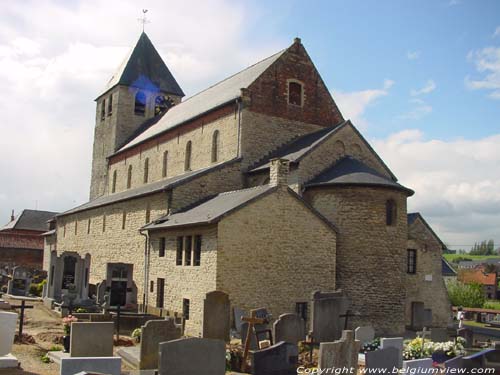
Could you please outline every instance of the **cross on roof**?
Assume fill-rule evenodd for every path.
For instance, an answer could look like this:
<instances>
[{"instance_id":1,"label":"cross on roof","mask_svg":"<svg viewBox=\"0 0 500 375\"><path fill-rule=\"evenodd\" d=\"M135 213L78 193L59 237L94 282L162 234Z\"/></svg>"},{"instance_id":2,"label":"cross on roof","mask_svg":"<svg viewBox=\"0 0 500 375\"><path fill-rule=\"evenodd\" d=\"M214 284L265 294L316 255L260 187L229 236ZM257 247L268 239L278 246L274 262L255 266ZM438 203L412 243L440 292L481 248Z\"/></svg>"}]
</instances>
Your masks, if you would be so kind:
<instances>
[{"instance_id":1,"label":"cross on roof","mask_svg":"<svg viewBox=\"0 0 500 375\"><path fill-rule=\"evenodd\" d=\"M142 23L142 30L144 33L145 28L145 24L149 23L151 22L147 19L146 14L148 11L147 9L143 9L142 11L143 15L142 17L137 19L138 21Z\"/></svg>"}]
</instances>

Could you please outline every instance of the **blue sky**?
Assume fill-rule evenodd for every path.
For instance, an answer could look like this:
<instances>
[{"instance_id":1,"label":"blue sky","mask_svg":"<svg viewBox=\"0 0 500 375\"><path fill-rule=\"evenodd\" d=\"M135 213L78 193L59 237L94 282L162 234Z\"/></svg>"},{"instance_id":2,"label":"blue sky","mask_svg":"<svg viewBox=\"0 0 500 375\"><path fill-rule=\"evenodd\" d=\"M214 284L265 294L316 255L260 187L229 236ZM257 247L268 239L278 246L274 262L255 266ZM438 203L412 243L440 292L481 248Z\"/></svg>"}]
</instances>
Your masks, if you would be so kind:
<instances>
[{"instance_id":1,"label":"blue sky","mask_svg":"<svg viewBox=\"0 0 500 375\"><path fill-rule=\"evenodd\" d=\"M408 200L408 210L421 212L445 242L454 248L467 247L477 241L492 238L500 245L500 58L500 2L467 0L388 1L245 1L223 0L186 1L143 0L140 4L132 0L29 0L2 4L0 20L0 159L0 223L8 221L11 209L36 208L61 212L88 200L95 106L94 99L139 37L141 27L137 20L143 8L149 9L146 32L188 96L291 44L295 35L300 37L345 117L351 119L398 177L400 182L416 191L416 195Z\"/></svg>"}]
</instances>

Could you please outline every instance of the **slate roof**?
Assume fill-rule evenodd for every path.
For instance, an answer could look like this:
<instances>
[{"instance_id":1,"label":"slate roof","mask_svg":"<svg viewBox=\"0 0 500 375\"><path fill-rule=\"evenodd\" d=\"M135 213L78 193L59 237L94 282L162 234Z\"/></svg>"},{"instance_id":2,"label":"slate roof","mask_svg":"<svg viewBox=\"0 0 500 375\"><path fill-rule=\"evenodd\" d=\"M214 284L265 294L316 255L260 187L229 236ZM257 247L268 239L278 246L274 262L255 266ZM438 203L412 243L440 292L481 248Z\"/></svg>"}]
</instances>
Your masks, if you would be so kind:
<instances>
[{"instance_id":1,"label":"slate roof","mask_svg":"<svg viewBox=\"0 0 500 375\"><path fill-rule=\"evenodd\" d=\"M407 216L407 220L408 226L412 225L416 220L418 218L420 218L424 224L428 229L434 236L442 246L442 249L446 249L447 247L444 243L434 231L432 228L418 211L414 213L408 213Z\"/></svg>"},{"instance_id":2,"label":"slate roof","mask_svg":"<svg viewBox=\"0 0 500 375\"><path fill-rule=\"evenodd\" d=\"M100 96L107 92L115 86L120 84L130 86L142 88L155 89L179 96L184 96L184 93L171 73L159 54L146 34L143 31L136 45L129 53L125 59L111 78Z\"/></svg>"},{"instance_id":3,"label":"slate roof","mask_svg":"<svg viewBox=\"0 0 500 375\"><path fill-rule=\"evenodd\" d=\"M487 259L472 261L460 261L458 267L461 268L475 268L483 265L490 264L495 265L500 268L500 258L487 258ZM464 254L464 257L467 257L467 254Z\"/></svg>"},{"instance_id":4,"label":"slate roof","mask_svg":"<svg viewBox=\"0 0 500 375\"><path fill-rule=\"evenodd\" d=\"M410 196L414 194L413 190L407 188L394 181L393 180L382 175L378 172L360 161L349 156L343 158L325 171L310 181L304 186L308 187L312 187L338 185L348 185L375 186L386 187L401 190L405 192Z\"/></svg>"},{"instance_id":5,"label":"slate roof","mask_svg":"<svg viewBox=\"0 0 500 375\"><path fill-rule=\"evenodd\" d=\"M283 54L287 50L283 50L275 54L210 87L172 107L166 113L157 123L132 140L117 151L118 153L194 118L228 103L237 100L241 95L241 88L247 88Z\"/></svg>"},{"instance_id":6,"label":"slate roof","mask_svg":"<svg viewBox=\"0 0 500 375\"><path fill-rule=\"evenodd\" d=\"M191 225L208 224L218 222L221 218L237 209L266 194L276 190L276 186L264 185L259 186L246 189L222 193L194 207L178 212L164 216L154 222L142 228L148 230L170 228L174 227Z\"/></svg>"},{"instance_id":7,"label":"slate roof","mask_svg":"<svg viewBox=\"0 0 500 375\"><path fill-rule=\"evenodd\" d=\"M457 274L457 273L451 266L443 257L442 259L442 275L445 276L456 276Z\"/></svg>"},{"instance_id":8,"label":"slate roof","mask_svg":"<svg viewBox=\"0 0 500 375\"><path fill-rule=\"evenodd\" d=\"M47 231L48 227L47 221L48 221L58 214L57 212L43 211L37 210L25 209L17 218L10 222L0 229L0 231L7 230L26 230L39 231L43 232Z\"/></svg>"},{"instance_id":9,"label":"slate roof","mask_svg":"<svg viewBox=\"0 0 500 375\"><path fill-rule=\"evenodd\" d=\"M76 207L57 215L58 216L63 216L111 204L160 192L165 191L195 178L238 161L241 159L237 158L232 160L221 163L205 168L185 173L180 175L154 182L135 188L130 189L120 192L102 196Z\"/></svg>"},{"instance_id":10,"label":"slate roof","mask_svg":"<svg viewBox=\"0 0 500 375\"><path fill-rule=\"evenodd\" d=\"M254 167L251 168L249 172L255 172L270 168L270 160L274 158L281 158L289 160L292 163L297 162L330 136L347 124L347 121L337 126L324 128L315 132L302 136L279 148L267 156L264 161L260 162Z\"/></svg>"}]
</instances>

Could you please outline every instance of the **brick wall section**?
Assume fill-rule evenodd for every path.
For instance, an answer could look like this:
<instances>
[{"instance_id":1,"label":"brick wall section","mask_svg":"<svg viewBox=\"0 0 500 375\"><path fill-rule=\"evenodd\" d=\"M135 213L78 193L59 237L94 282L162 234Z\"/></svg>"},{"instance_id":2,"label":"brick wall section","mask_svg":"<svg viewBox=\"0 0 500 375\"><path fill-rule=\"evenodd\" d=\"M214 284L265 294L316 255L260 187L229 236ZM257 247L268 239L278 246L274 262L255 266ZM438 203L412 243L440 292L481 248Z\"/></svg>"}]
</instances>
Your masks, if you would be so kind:
<instances>
[{"instance_id":1,"label":"brick wall section","mask_svg":"<svg viewBox=\"0 0 500 375\"><path fill-rule=\"evenodd\" d=\"M211 165L236 158L238 151L238 121L234 114L230 114L205 125L195 128L188 132L176 133L174 137L162 143L156 145L130 157L119 161L110 165L108 189L111 193L112 182L114 171L117 171L116 193L127 189L127 182L128 168L132 164L132 188L144 185L144 173L145 159L149 157L149 164L148 183L163 179L163 153L168 150L167 179L184 173L186 145L188 141L192 142L191 170L201 169ZM213 163L211 158L212 140L213 132L219 130L219 145L218 160Z\"/></svg>"},{"instance_id":2,"label":"brick wall section","mask_svg":"<svg viewBox=\"0 0 500 375\"><path fill-rule=\"evenodd\" d=\"M150 279L154 284L154 290L151 294L148 289L149 306L156 306L157 290L157 278L165 278L164 308L172 312L177 312L181 317L183 299L190 299L190 319L186 321L186 334L195 337L202 335L203 303L206 293L216 289L217 226L213 226L155 232L151 238ZM202 246L200 266L176 266L177 236L189 236L202 235ZM159 237L166 237L165 257L159 257Z\"/></svg>"},{"instance_id":3,"label":"brick wall section","mask_svg":"<svg viewBox=\"0 0 500 375\"><path fill-rule=\"evenodd\" d=\"M220 222L218 231L217 274L217 289L228 293L232 304L247 310L265 306L276 319L281 313L294 312L296 302L309 302L312 292L316 290L335 290L335 267L336 235L334 231L287 191L285 187L274 193L267 195L230 215Z\"/></svg>"},{"instance_id":4,"label":"brick wall section","mask_svg":"<svg viewBox=\"0 0 500 375\"><path fill-rule=\"evenodd\" d=\"M354 318L353 325L373 325L378 334L388 333L393 334L404 332L406 251L407 238L406 197L403 193L387 189L363 187L312 188L305 192L304 198L335 224L339 231L337 239L337 288L344 290L353 302L353 310L362 314L362 318ZM396 226L386 226L385 207L387 199L393 199L398 205Z\"/></svg>"},{"instance_id":5,"label":"brick wall section","mask_svg":"<svg viewBox=\"0 0 500 375\"><path fill-rule=\"evenodd\" d=\"M406 323L408 326L411 322L411 301L417 301L424 302L425 308L432 308L433 318L433 326L442 327L446 327L451 321L451 306L445 284L443 278L441 264L442 250L440 242L436 239L434 235L418 217L413 224L408 227L408 235L409 239L407 248L417 250L417 258L416 274L406 274L406 288L407 292L406 311ZM425 275L432 275L432 281L425 281Z\"/></svg>"},{"instance_id":6,"label":"brick wall section","mask_svg":"<svg viewBox=\"0 0 500 375\"><path fill-rule=\"evenodd\" d=\"M38 249L42 250L44 246L44 241L41 235L44 232L32 231L22 231L18 230L16 231L4 231L0 232L0 248L5 248L10 247L15 248Z\"/></svg>"},{"instance_id":7,"label":"brick wall section","mask_svg":"<svg viewBox=\"0 0 500 375\"><path fill-rule=\"evenodd\" d=\"M300 41L296 40L294 44L252 84L248 88L251 99L251 110L257 112L294 121L299 121L304 123L317 124L324 126L332 126L340 123L344 120L329 91ZM290 78L303 84L303 106L288 105L288 82Z\"/></svg>"},{"instance_id":8,"label":"brick wall section","mask_svg":"<svg viewBox=\"0 0 500 375\"><path fill-rule=\"evenodd\" d=\"M30 268L38 269L38 270L42 269L43 255L43 250L39 249L6 248L0 247L0 267L21 265Z\"/></svg>"}]
</instances>

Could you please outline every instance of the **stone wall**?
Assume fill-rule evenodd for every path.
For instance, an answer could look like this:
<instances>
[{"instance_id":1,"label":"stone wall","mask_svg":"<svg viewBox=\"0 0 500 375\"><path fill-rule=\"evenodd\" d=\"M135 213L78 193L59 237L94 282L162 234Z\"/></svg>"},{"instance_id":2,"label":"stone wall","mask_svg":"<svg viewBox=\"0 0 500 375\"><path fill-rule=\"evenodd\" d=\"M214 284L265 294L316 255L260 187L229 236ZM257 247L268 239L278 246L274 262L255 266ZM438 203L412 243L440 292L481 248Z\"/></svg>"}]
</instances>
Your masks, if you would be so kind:
<instances>
[{"instance_id":1,"label":"stone wall","mask_svg":"<svg viewBox=\"0 0 500 375\"><path fill-rule=\"evenodd\" d=\"M52 251L56 250L57 246L57 239L55 235L56 234L52 235L44 236L43 262L43 270L48 271L49 271L50 255Z\"/></svg>"},{"instance_id":2,"label":"stone wall","mask_svg":"<svg viewBox=\"0 0 500 375\"><path fill-rule=\"evenodd\" d=\"M408 236L409 238L407 248L416 250L416 274L410 274L406 273L406 288L407 292L406 303L406 324L410 326L411 320L411 302L424 302L425 308L431 308L433 317L432 326L445 327L451 322L451 305L442 275L442 268L441 264L442 252L442 245L435 236L422 221L419 217L408 228Z\"/></svg>"},{"instance_id":3,"label":"stone wall","mask_svg":"<svg viewBox=\"0 0 500 375\"><path fill-rule=\"evenodd\" d=\"M318 290L335 290L335 268L336 234L329 225L315 215L284 187L255 201L228 216L219 223L218 236L217 269L217 289L228 293L232 305L248 310L261 307L266 307L275 318L284 313L295 312L295 302L309 302L313 291Z\"/></svg>"},{"instance_id":4,"label":"stone wall","mask_svg":"<svg viewBox=\"0 0 500 375\"><path fill-rule=\"evenodd\" d=\"M365 187L324 187L305 190L304 198L326 217L335 224L339 231L337 238L337 264L336 273L337 288L345 291L352 302L353 310L363 315L359 318L353 318L353 326L362 325L373 325L378 334L394 334L403 333L405 328L405 288L407 225L406 195L401 192L389 189ZM386 226L386 202L390 198L397 203L397 217L395 226Z\"/></svg>"}]
</instances>

